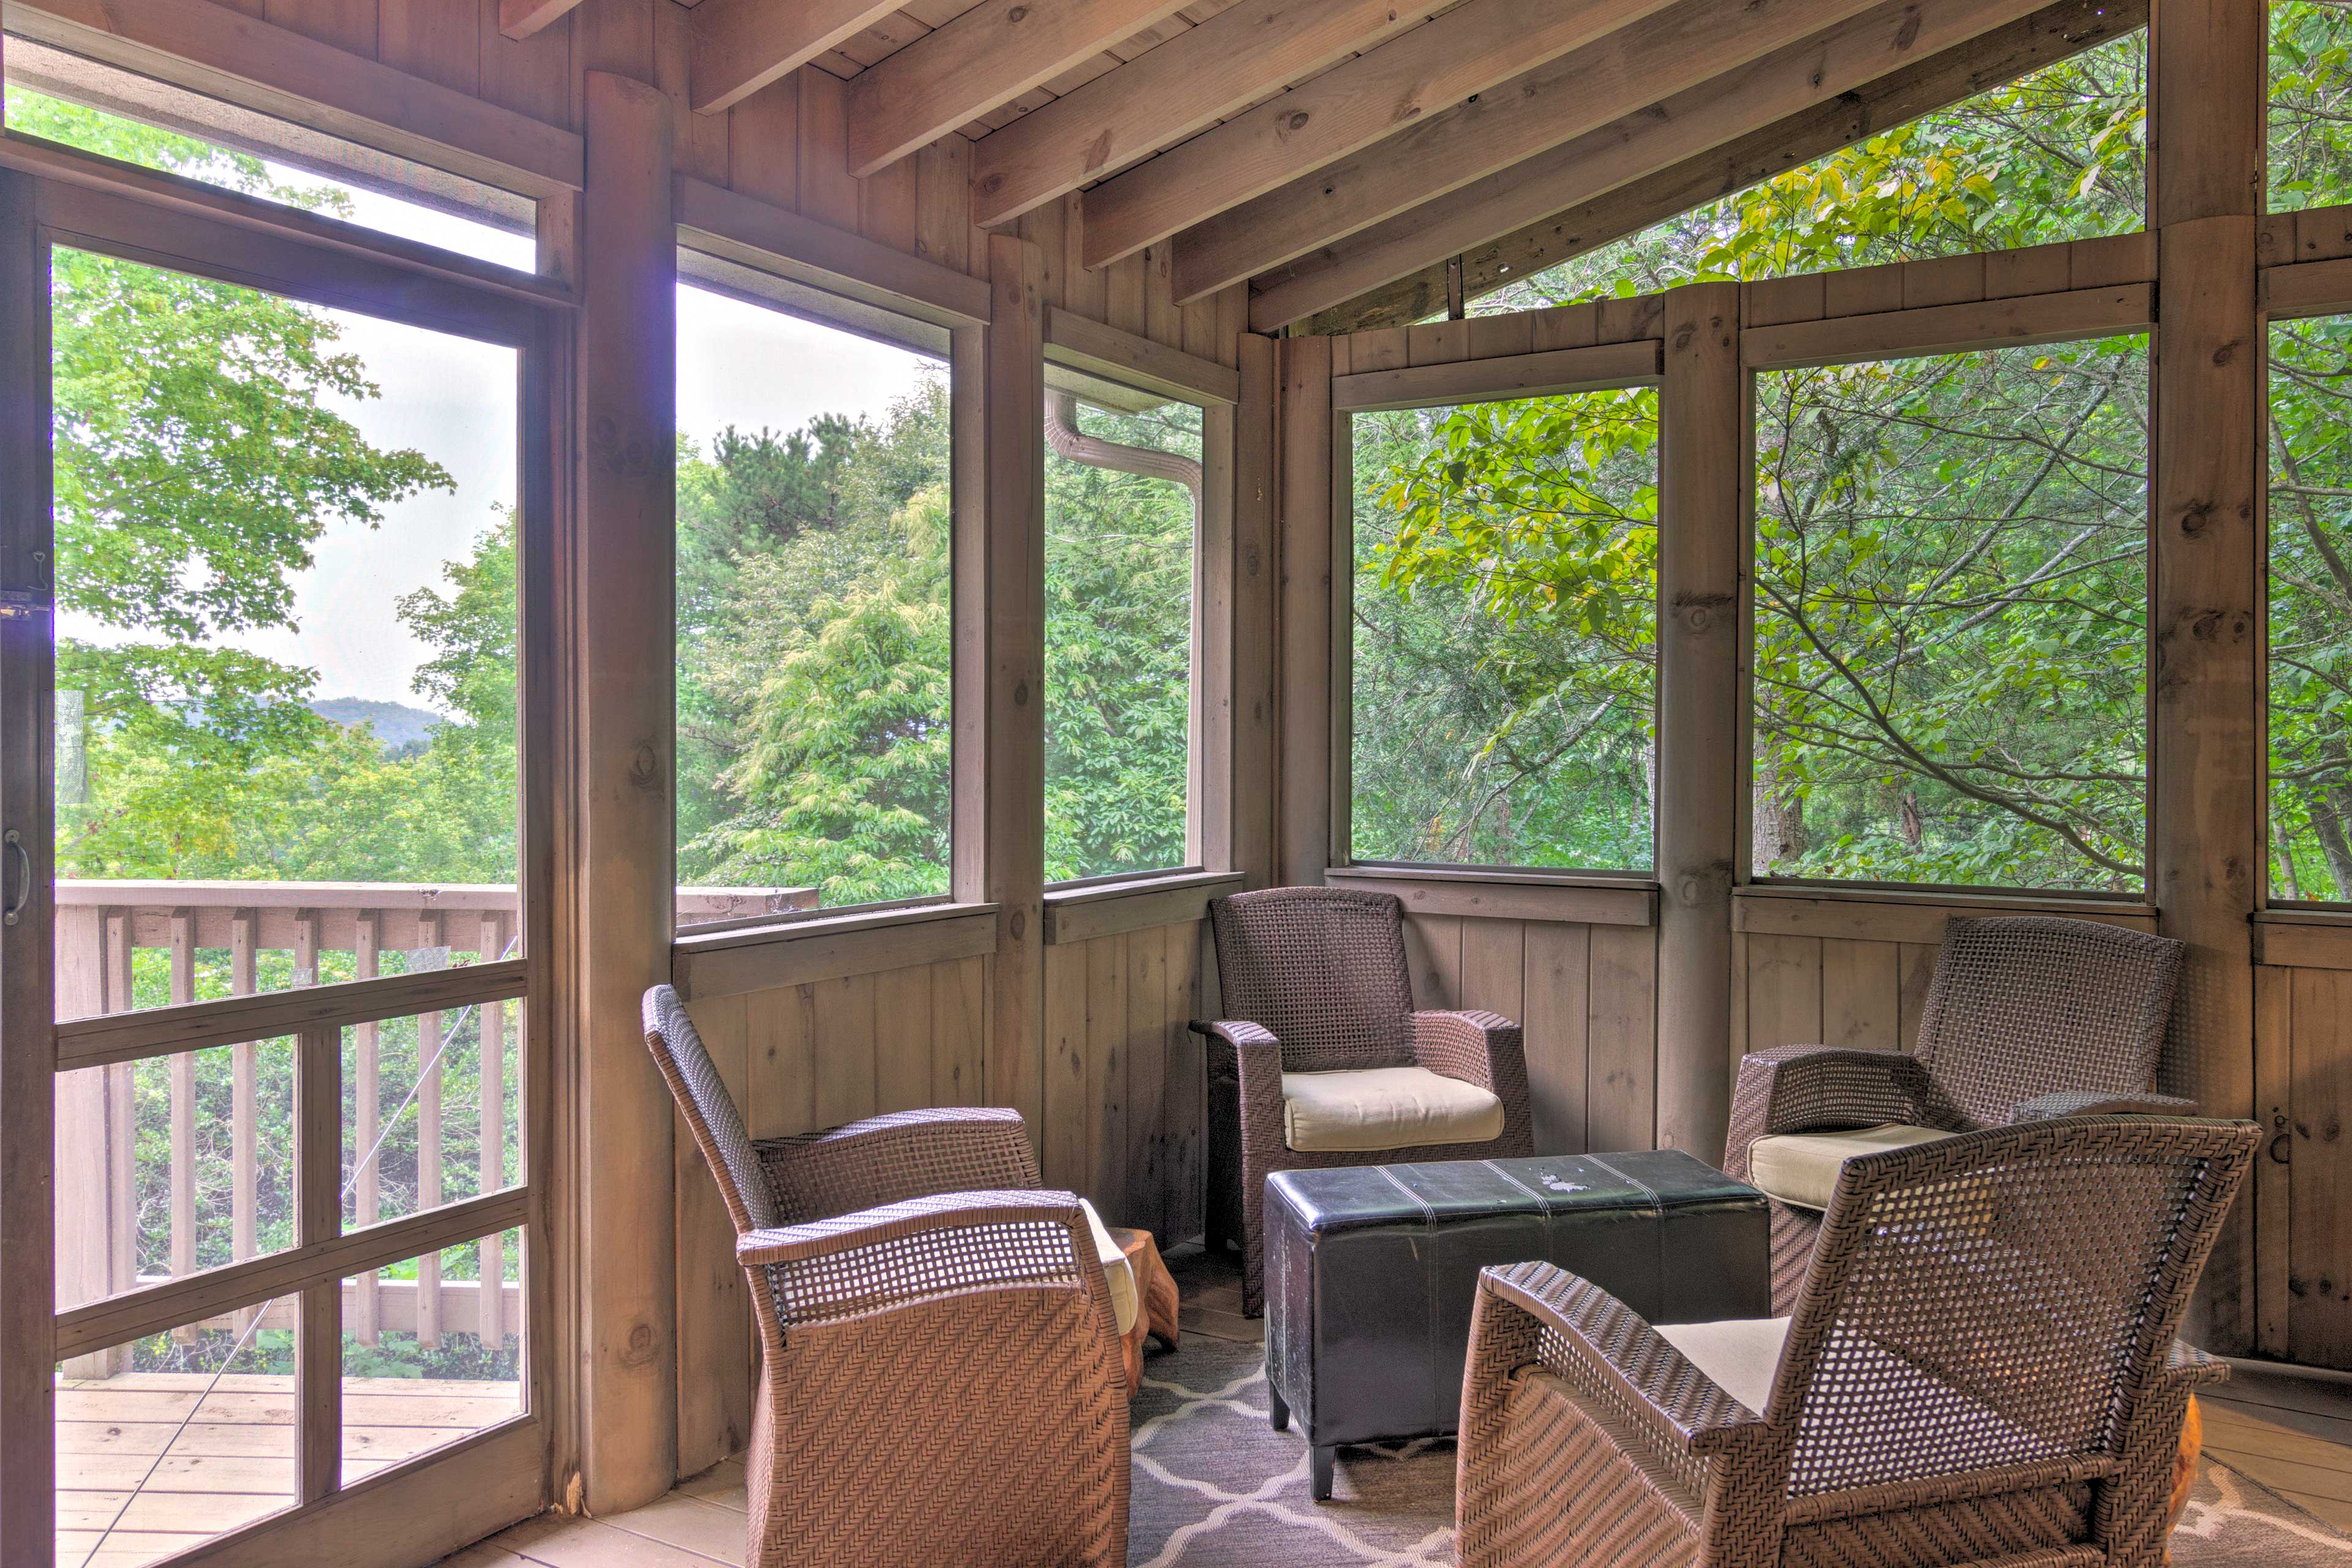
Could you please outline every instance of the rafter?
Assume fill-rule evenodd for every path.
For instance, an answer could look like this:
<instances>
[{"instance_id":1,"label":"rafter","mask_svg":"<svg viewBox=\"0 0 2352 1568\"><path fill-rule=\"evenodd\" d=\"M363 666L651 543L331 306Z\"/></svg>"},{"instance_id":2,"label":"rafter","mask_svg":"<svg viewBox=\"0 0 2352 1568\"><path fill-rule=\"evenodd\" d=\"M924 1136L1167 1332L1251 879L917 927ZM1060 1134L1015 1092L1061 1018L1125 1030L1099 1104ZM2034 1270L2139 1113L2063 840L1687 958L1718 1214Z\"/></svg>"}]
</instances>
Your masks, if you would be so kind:
<instances>
[{"instance_id":1,"label":"rafter","mask_svg":"<svg viewBox=\"0 0 2352 1568\"><path fill-rule=\"evenodd\" d=\"M1197 299L1588 133L1675 94L1716 79L1870 8L1878 0L1757 0L1734 7L1717 0L1682 0L1643 22L1517 76L1487 93L1248 202L1228 207L1179 235L1171 247L1172 279L1179 300ZM1921 5L1918 26L1943 7Z\"/></svg>"},{"instance_id":2,"label":"rafter","mask_svg":"<svg viewBox=\"0 0 2352 1568\"><path fill-rule=\"evenodd\" d=\"M1570 0L1533 7L1522 0L1470 1L1093 188L1085 197L1084 264L1102 268L1226 208L1354 152L1541 62L1569 52L1659 10L1665 0Z\"/></svg>"},{"instance_id":3,"label":"rafter","mask_svg":"<svg viewBox=\"0 0 2352 1568\"><path fill-rule=\"evenodd\" d=\"M1809 162L2121 37L2147 24L2149 0L2063 0L1951 50L1891 72L1848 92L1461 253L1463 297L1473 300ZM1450 258L1438 260L1313 316L1302 329L1316 334L1339 334L1420 321L1445 309ZM1267 289L1318 269L1326 258L1308 258L1259 280Z\"/></svg>"},{"instance_id":4,"label":"rafter","mask_svg":"<svg viewBox=\"0 0 2352 1568\"><path fill-rule=\"evenodd\" d=\"M1108 47L1175 14L1184 0L985 0L982 4L867 68L852 81L848 107L849 158L853 174L866 177L949 132L1085 62Z\"/></svg>"},{"instance_id":5,"label":"rafter","mask_svg":"<svg viewBox=\"0 0 2352 1568\"><path fill-rule=\"evenodd\" d=\"M1280 280L1265 278L1252 304L1255 321L1295 320L1338 304L1443 257L1454 256L1580 199L1588 200L1836 98L1895 69L1951 49L2033 12L2035 0L1884 0L1876 8L1776 51L1747 69L1696 86L1433 200L1409 208L1298 260Z\"/></svg>"},{"instance_id":6,"label":"rafter","mask_svg":"<svg viewBox=\"0 0 2352 1568\"><path fill-rule=\"evenodd\" d=\"M1426 19L1444 0L1414 8L1390 0L1274 0L1234 6L1122 66L1021 117L974 144L973 223L998 226L1231 116L1268 93L1323 69L1352 52L1374 47Z\"/></svg>"},{"instance_id":7,"label":"rafter","mask_svg":"<svg viewBox=\"0 0 2352 1568\"><path fill-rule=\"evenodd\" d=\"M898 9L897 0L704 0L690 11L690 101L698 113L719 113L835 47Z\"/></svg>"}]
</instances>

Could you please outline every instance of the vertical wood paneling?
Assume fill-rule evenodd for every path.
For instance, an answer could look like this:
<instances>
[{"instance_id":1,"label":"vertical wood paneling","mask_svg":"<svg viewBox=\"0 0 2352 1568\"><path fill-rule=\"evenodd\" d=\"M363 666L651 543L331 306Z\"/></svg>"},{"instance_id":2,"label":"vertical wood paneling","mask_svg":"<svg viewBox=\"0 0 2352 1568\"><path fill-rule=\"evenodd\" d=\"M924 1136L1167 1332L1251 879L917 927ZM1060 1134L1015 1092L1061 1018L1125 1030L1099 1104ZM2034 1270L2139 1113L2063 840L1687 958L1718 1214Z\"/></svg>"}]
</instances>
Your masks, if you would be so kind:
<instances>
[{"instance_id":1,"label":"vertical wood paneling","mask_svg":"<svg viewBox=\"0 0 2352 1568\"><path fill-rule=\"evenodd\" d=\"M2290 1174L2287 1352L2291 1360L2315 1365L2352 1365L2352 1273L2344 1261L2352 1256L2352 1159L2347 1159L2343 1134L2352 1120L2352 973L2301 969L2292 971L2292 1064L2294 1134Z\"/></svg>"},{"instance_id":2,"label":"vertical wood paneling","mask_svg":"<svg viewBox=\"0 0 2352 1568\"><path fill-rule=\"evenodd\" d=\"M1126 1179L1126 1042L1128 1027L1128 944L1123 935L1096 939L1085 944L1087 1024L1087 1155L1082 1190L1107 1216L1123 1214Z\"/></svg>"},{"instance_id":3,"label":"vertical wood paneling","mask_svg":"<svg viewBox=\"0 0 2352 1568\"><path fill-rule=\"evenodd\" d=\"M1527 1053L1536 1147L1542 1153L1576 1153L1587 1149L1588 988L1591 927L1580 924L1537 922L1527 925L1524 937L1523 1013L1519 1015Z\"/></svg>"},{"instance_id":4,"label":"vertical wood paneling","mask_svg":"<svg viewBox=\"0 0 2352 1568\"><path fill-rule=\"evenodd\" d=\"M1165 1128L1163 1120L1168 1059L1166 1024L1170 1003L1168 950L1171 940L1189 945L1192 937L1189 928L1155 928L1102 940L1127 942L1128 1008L1125 1056L1125 1169L1119 1224L1160 1232L1164 1226Z\"/></svg>"},{"instance_id":5,"label":"vertical wood paneling","mask_svg":"<svg viewBox=\"0 0 2352 1568\"><path fill-rule=\"evenodd\" d=\"M1521 921L1476 919L1463 921L1460 1006L1494 1013L1523 1022L1524 998L1525 925Z\"/></svg>"},{"instance_id":6,"label":"vertical wood paneling","mask_svg":"<svg viewBox=\"0 0 2352 1568\"><path fill-rule=\"evenodd\" d=\"M2284 1357L2288 1353L2292 1238L2292 1164L2273 1156L2273 1151L2291 1157L2294 1142L2293 970L2261 966L2254 971L2256 1114L2265 1141L2256 1155L2249 1179L2254 1189L2256 1279L2256 1349L2263 1356Z\"/></svg>"},{"instance_id":7,"label":"vertical wood paneling","mask_svg":"<svg viewBox=\"0 0 2352 1568\"><path fill-rule=\"evenodd\" d=\"M1901 1005L1900 1042L1902 1049L1916 1050L1924 1007L1940 948L1937 945L1899 943L1898 963Z\"/></svg>"},{"instance_id":8,"label":"vertical wood paneling","mask_svg":"<svg viewBox=\"0 0 2352 1568\"><path fill-rule=\"evenodd\" d=\"M874 1114L877 1104L876 1061L876 976L869 974L814 983L815 1110L818 1126L834 1126Z\"/></svg>"},{"instance_id":9,"label":"vertical wood paneling","mask_svg":"<svg viewBox=\"0 0 2352 1568\"><path fill-rule=\"evenodd\" d=\"M801 113L798 74L769 85L729 110L725 114L729 141L729 178L737 191L782 206L796 207L800 198L799 121Z\"/></svg>"},{"instance_id":10,"label":"vertical wood paneling","mask_svg":"<svg viewBox=\"0 0 2352 1568\"><path fill-rule=\"evenodd\" d=\"M681 1113L674 1129L675 1197L677 1254L677 1308L678 1467L681 1474L696 1474L738 1450L749 1440L752 1383L749 1308L743 1272L734 1258L734 1228L713 1176ZM713 1064L740 1107L751 1102L749 996L731 996L698 1005L689 1010Z\"/></svg>"},{"instance_id":11,"label":"vertical wood paneling","mask_svg":"<svg viewBox=\"0 0 2352 1568\"><path fill-rule=\"evenodd\" d=\"M932 1084L935 973L947 965L930 965L898 973L875 989L876 1102L877 1110L887 1111L921 1108L935 1103Z\"/></svg>"},{"instance_id":12,"label":"vertical wood paneling","mask_svg":"<svg viewBox=\"0 0 2352 1568\"><path fill-rule=\"evenodd\" d=\"M747 999L746 1024L750 1068L750 1132L755 1139L791 1136L814 1130L817 1126L814 1093L815 1027L815 984L804 984L758 994Z\"/></svg>"},{"instance_id":13,"label":"vertical wood paneling","mask_svg":"<svg viewBox=\"0 0 2352 1568\"><path fill-rule=\"evenodd\" d=\"M1039 1147L1043 1178L1048 1186L1082 1191L1087 1180L1087 1129L1090 1121L1087 1065L1088 1060L1086 948L1082 945L1048 948L1045 955L1044 1015L1045 1060L1042 1126L1031 1129Z\"/></svg>"},{"instance_id":14,"label":"vertical wood paneling","mask_svg":"<svg viewBox=\"0 0 2352 1568\"><path fill-rule=\"evenodd\" d=\"M1656 931L1646 927L1591 926L1588 999L1588 1147L1597 1151L1648 1149L1655 1145L1655 1067Z\"/></svg>"},{"instance_id":15,"label":"vertical wood paneling","mask_svg":"<svg viewBox=\"0 0 2352 1568\"><path fill-rule=\"evenodd\" d=\"M1822 942L1821 1008L1822 1031L1818 1043L1873 1049L1895 1049L1902 1037L1901 951L1896 943L1826 938Z\"/></svg>"},{"instance_id":16,"label":"vertical wood paneling","mask_svg":"<svg viewBox=\"0 0 2352 1568\"><path fill-rule=\"evenodd\" d=\"M798 107L799 209L803 215L836 227L856 230L858 222L859 182L850 174L847 166L845 88L841 80L821 70L804 69L798 73Z\"/></svg>"},{"instance_id":17,"label":"vertical wood paneling","mask_svg":"<svg viewBox=\"0 0 2352 1568\"><path fill-rule=\"evenodd\" d=\"M1748 1049L1752 1051L1785 1045L1820 1043L1822 1032L1822 939L1751 933L1748 938Z\"/></svg>"},{"instance_id":18,"label":"vertical wood paneling","mask_svg":"<svg viewBox=\"0 0 2352 1568\"><path fill-rule=\"evenodd\" d=\"M982 1103L981 1065L983 1060L988 959L982 955L935 967L932 977L933 1011L931 1104L966 1106Z\"/></svg>"},{"instance_id":19,"label":"vertical wood paneling","mask_svg":"<svg viewBox=\"0 0 2352 1568\"><path fill-rule=\"evenodd\" d=\"M1209 933L1206 921L1191 927L1176 926L1167 931L1166 1062L1161 1111L1164 1148L1160 1240L1165 1246L1197 1235L1202 1231L1205 1126L1205 1043L1188 1027L1192 1018L1207 1016L1200 984Z\"/></svg>"}]
</instances>

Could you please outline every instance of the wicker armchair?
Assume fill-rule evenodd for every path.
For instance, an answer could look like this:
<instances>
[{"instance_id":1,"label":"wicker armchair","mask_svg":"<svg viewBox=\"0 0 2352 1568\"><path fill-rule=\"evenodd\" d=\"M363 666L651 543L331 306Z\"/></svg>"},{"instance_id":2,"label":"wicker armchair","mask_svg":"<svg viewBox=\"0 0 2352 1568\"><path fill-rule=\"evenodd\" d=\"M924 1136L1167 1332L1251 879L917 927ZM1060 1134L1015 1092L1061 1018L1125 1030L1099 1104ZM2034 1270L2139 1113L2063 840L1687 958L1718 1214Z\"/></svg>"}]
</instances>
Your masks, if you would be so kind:
<instances>
[{"instance_id":1,"label":"wicker armchair","mask_svg":"<svg viewBox=\"0 0 2352 1568\"><path fill-rule=\"evenodd\" d=\"M2224 1376L2224 1365L2173 1341L2177 1323L2258 1139L2253 1123L2104 1117L2033 1122L1855 1159L1844 1164L1794 1317L1654 1328L1594 1285L1543 1263L1486 1269L1479 1284L1461 1417L1457 1509L1463 1568L1605 1563L1615 1568L1811 1568L1865 1563L1875 1568L2162 1568L2174 1464L2191 1387Z\"/></svg>"},{"instance_id":2,"label":"wicker armchair","mask_svg":"<svg viewBox=\"0 0 2352 1568\"><path fill-rule=\"evenodd\" d=\"M1762 1189L1771 1201L1774 1310L1790 1311L1806 1273L1839 1163L1843 1158L1985 1128L2053 1117L2097 1113L2194 1114L2195 1101L2153 1092L2181 963L2182 944L2159 936L2098 922L2047 917L1951 918L1925 1001L1915 1053L1797 1045L1751 1052L1739 1064L1724 1164L1727 1173Z\"/></svg>"},{"instance_id":3,"label":"wicker armchair","mask_svg":"<svg viewBox=\"0 0 2352 1568\"><path fill-rule=\"evenodd\" d=\"M749 1564L889 1568L920 1563L1047 1564L1113 1568L1125 1563L1130 1470L1129 1417L1114 1310L1088 1217L1072 1193L1044 1190L1017 1112L991 1110L922 1110L884 1116L805 1137L752 1142L674 989L663 984L644 998L646 1041L719 1184L735 1225L764 1355L748 1462Z\"/></svg>"},{"instance_id":4,"label":"wicker armchair","mask_svg":"<svg viewBox=\"0 0 2352 1568\"><path fill-rule=\"evenodd\" d=\"M1421 1161L1522 1156L1532 1153L1531 1119L1520 1026L1489 1012L1413 1010L1400 903L1394 896L1327 888L1282 888L1213 900L1210 909L1226 1021L1191 1025L1209 1039L1208 1245L1239 1239L1244 1250L1244 1313L1257 1316L1264 1302L1263 1197L1266 1175L1277 1171Z\"/></svg>"}]
</instances>

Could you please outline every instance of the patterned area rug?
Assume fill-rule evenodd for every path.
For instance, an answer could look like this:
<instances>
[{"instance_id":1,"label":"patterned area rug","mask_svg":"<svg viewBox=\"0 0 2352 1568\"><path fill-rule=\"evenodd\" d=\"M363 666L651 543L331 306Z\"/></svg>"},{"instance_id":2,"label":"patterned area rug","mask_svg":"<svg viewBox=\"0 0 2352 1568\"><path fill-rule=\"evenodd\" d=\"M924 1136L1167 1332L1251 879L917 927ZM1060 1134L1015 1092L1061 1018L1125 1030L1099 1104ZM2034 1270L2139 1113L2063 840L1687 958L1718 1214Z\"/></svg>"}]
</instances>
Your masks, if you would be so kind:
<instances>
[{"instance_id":1,"label":"patterned area rug","mask_svg":"<svg viewBox=\"0 0 2352 1568\"><path fill-rule=\"evenodd\" d=\"M1454 1563L1452 1521L1454 1452L1451 1439L1340 1450L1333 1500L1318 1506L1309 1497L1307 1448L1296 1431L1276 1434L1266 1425L1266 1387L1260 1348L1195 1335L1175 1355L1156 1354L1147 1363L1145 1389L1134 1405L1134 1465L1129 1568L1425 1568ZM2232 1469L2208 1461L2172 1546L2176 1568L2352 1568L2352 1542Z\"/></svg>"}]
</instances>

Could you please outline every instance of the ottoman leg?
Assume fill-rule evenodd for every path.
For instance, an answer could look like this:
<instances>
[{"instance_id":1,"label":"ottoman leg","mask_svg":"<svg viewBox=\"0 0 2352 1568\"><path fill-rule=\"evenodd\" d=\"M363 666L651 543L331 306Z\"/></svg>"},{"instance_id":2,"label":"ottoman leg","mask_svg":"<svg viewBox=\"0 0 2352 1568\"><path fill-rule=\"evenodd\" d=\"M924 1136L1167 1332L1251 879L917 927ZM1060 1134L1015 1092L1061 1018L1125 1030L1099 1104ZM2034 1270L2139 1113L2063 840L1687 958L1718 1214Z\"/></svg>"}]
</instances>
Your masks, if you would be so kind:
<instances>
[{"instance_id":1,"label":"ottoman leg","mask_svg":"<svg viewBox=\"0 0 2352 1568\"><path fill-rule=\"evenodd\" d=\"M1287 1431L1290 1421L1290 1410L1278 1387L1269 1381L1269 1420L1272 1430L1278 1432Z\"/></svg>"},{"instance_id":2,"label":"ottoman leg","mask_svg":"<svg viewBox=\"0 0 2352 1568\"><path fill-rule=\"evenodd\" d=\"M1311 1449L1311 1495L1315 1501L1328 1500L1332 1495L1336 1447L1316 1447Z\"/></svg>"}]
</instances>

